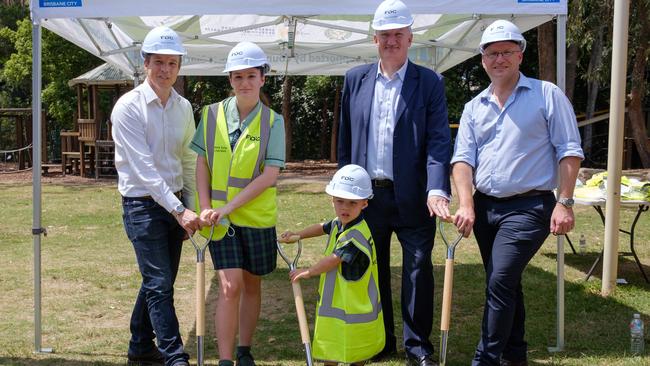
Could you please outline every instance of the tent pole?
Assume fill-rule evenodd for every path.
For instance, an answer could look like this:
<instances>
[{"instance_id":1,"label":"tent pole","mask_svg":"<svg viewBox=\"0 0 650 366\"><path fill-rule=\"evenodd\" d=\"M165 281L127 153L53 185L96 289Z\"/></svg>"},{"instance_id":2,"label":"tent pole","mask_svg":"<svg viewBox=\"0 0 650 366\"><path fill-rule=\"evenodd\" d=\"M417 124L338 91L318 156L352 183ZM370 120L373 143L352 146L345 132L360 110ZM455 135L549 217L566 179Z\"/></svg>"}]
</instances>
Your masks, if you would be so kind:
<instances>
[{"instance_id":1,"label":"tent pole","mask_svg":"<svg viewBox=\"0 0 650 366\"><path fill-rule=\"evenodd\" d=\"M565 262L564 251L564 236L559 234L556 238L557 244L557 251L556 260L557 264L556 307L556 346L547 348L551 352L559 352L564 350L564 331L565 309L565 279L564 266ZM556 54L557 86L565 92L566 86L566 29L567 15L557 15L557 49Z\"/></svg>"},{"instance_id":2,"label":"tent pole","mask_svg":"<svg viewBox=\"0 0 650 366\"><path fill-rule=\"evenodd\" d=\"M39 21L34 21L32 25L32 39L33 45L32 58L32 144L34 152L32 156L33 194L33 224L32 228L33 240L34 261L33 265L34 277L34 324L35 328L34 351L37 353L49 353L53 350L42 348L41 317L41 235L45 233L45 229L41 227L41 139L42 137L40 132L42 123L41 104L41 85L42 81L41 52L42 47L41 40L41 27Z\"/></svg>"},{"instance_id":3,"label":"tent pole","mask_svg":"<svg viewBox=\"0 0 650 366\"><path fill-rule=\"evenodd\" d=\"M615 0L614 5L613 30L613 45L610 104L609 136L608 147L609 154L607 167L607 201L602 279L601 295L606 297L614 291L616 286L619 241L618 236L619 231L620 189L622 162L622 150L624 134L625 102L628 42L629 9L630 0Z\"/></svg>"}]
</instances>

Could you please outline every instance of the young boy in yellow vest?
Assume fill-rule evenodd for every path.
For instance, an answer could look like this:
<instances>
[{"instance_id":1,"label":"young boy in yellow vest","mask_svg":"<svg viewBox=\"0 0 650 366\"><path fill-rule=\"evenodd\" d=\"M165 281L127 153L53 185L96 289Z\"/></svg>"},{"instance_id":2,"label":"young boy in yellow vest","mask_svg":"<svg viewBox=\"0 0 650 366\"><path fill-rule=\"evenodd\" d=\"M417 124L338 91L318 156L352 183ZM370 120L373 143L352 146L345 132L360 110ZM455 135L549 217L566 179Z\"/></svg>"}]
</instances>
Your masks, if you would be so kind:
<instances>
[{"instance_id":1,"label":"young boy in yellow vest","mask_svg":"<svg viewBox=\"0 0 650 366\"><path fill-rule=\"evenodd\" d=\"M332 203L337 217L330 222L315 224L297 232L285 231L278 241L287 243L302 239L328 234L329 238L324 257L311 267L293 270L290 274L291 280L296 281L320 275L319 291L320 297L317 305L314 337L312 346L314 358L323 361L326 366L336 365L340 363L360 365L380 352L384 348L385 336L377 278L376 254L370 231L362 216L361 212L367 205L373 194L369 175L361 166L350 164L338 170L326 188L326 192L332 196Z\"/></svg>"},{"instance_id":2,"label":"young boy in yellow vest","mask_svg":"<svg viewBox=\"0 0 650 366\"><path fill-rule=\"evenodd\" d=\"M270 66L262 49L251 42L241 42L234 47L229 54L225 68L235 95L220 102L205 107L202 112L201 120L191 146L198 154L196 173L198 198L202 222L217 225L216 234L209 246L212 261L217 272L220 284L215 317L219 356L219 366L242 366L256 366L250 349L261 306L261 278L275 269L277 260L276 235L277 206L275 185L280 169L284 166L285 150L283 118L260 102L260 92ZM237 333L239 333L237 352L233 354ZM230 222L230 235L224 235ZM201 233L207 236L205 227Z\"/></svg>"}]
</instances>

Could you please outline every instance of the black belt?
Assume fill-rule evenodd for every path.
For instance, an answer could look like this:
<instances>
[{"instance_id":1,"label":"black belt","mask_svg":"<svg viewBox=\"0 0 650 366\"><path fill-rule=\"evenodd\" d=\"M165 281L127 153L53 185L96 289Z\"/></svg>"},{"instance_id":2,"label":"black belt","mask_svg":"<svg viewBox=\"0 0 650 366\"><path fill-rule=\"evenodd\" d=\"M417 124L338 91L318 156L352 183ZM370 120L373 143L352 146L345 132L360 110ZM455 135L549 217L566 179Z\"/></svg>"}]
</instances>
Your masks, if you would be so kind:
<instances>
[{"instance_id":1,"label":"black belt","mask_svg":"<svg viewBox=\"0 0 650 366\"><path fill-rule=\"evenodd\" d=\"M144 195L146 196L130 197L123 196L123 199L130 200L154 200L152 196L150 195ZM182 190L176 192L174 192L174 195L180 200L182 200Z\"/></svg>"},{"instance_id":2,"label":"black belt","mask_svg":"<svg viewBox=\"0 0 650 366\"><path fill-rule=\"evenodd\" d=\"M393 181L388 179L375 179L371 180L373 189L374 188L393 188Z\"/></svg>"},{"instance_id":3,"label":"black belt","mask_svg":"<svg viewBox=\"0 0 650 366\"><path fill-rule=\"evenodd\" d=\"M525 198L539 196L543 195L552 194L552 191L546 190L532 190L522 193L506 197L496 197L488 195L477 190L475 193L476 196L486 198L497 202L508 201L521 198Z\"/></svg>"}]
</instances>

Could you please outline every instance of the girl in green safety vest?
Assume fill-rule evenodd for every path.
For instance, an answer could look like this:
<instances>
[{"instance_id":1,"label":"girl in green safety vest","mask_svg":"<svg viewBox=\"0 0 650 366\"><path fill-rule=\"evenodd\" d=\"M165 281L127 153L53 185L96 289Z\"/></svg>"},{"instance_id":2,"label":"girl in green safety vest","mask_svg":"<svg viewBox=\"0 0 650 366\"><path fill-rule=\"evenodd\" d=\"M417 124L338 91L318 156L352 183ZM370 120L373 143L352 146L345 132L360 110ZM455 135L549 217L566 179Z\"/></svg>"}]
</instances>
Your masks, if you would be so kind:
<instances>
[{"instance_id":1,"label":"girl in green safety vest","mask_svg":"<svg viewBox=\"0 0 650 366\"><path fill-rule=\"evenodd\" d=\"M236 360L238 366L255 366L250 347L260 312L261 302L261 276L272 272L276 265L276 232L277 208L275 184L280 171L284 166L285 156L284 123L282 117L260 102L260 92L270 67L263 50L251 42L242 42L235 46L229 54L224 72L228 73L234 96L203 108L199 125L191 146L198 154L196 173L198 200L201 220L206 224L218 225L220 235L209 244L209 251L220 282L215 318L219 357L219 366L232 366ZM239 337L236 354L234 350L238 330Z\"/></svg>"},{"instance_id":2,"label":"girl in green safety vest","mask_svg":"<svg viewBox=\"0 0 650 366\"><path fill-rule=\"evenodd\" d=\"M323 361L326 366L348 363L354 365L362 365L382 350L385 343L385 336L377 276L377 265L374 244L368 227L361 214L372 194L371 182L368 173L358 165L351 164L343 167L336 173L326 189L327 193L332 196L332 201L337 217L330 222L315 224L297 232L287 231L281 235L279 241L287 243L307 238L330 234L324 257L311 267L298 269L290 272L291 281L296 281L320 275L319 292L320 297L317 305L316 322L312 347L314 358Z\"/></svg>"}]
</instances>

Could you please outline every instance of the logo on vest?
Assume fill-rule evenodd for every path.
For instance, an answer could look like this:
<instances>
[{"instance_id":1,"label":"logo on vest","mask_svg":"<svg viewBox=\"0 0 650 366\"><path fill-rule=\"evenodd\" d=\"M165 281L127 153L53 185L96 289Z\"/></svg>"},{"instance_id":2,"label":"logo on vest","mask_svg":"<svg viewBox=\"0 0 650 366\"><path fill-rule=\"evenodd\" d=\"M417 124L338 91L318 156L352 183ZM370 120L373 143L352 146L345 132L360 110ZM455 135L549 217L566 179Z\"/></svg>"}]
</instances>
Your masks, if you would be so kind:
<instances>
[{"instance_id":1,"label":"logo on vest","mask_svg":"<svg viewBox=\"0 0 650 366\"><path fill-rule=\"evenodd\" d=\"M257 142L258 142L262 139L261 138L260 136L255 136L248 134L244 137L250 141Z\"/></svg>"}]
</instances>

